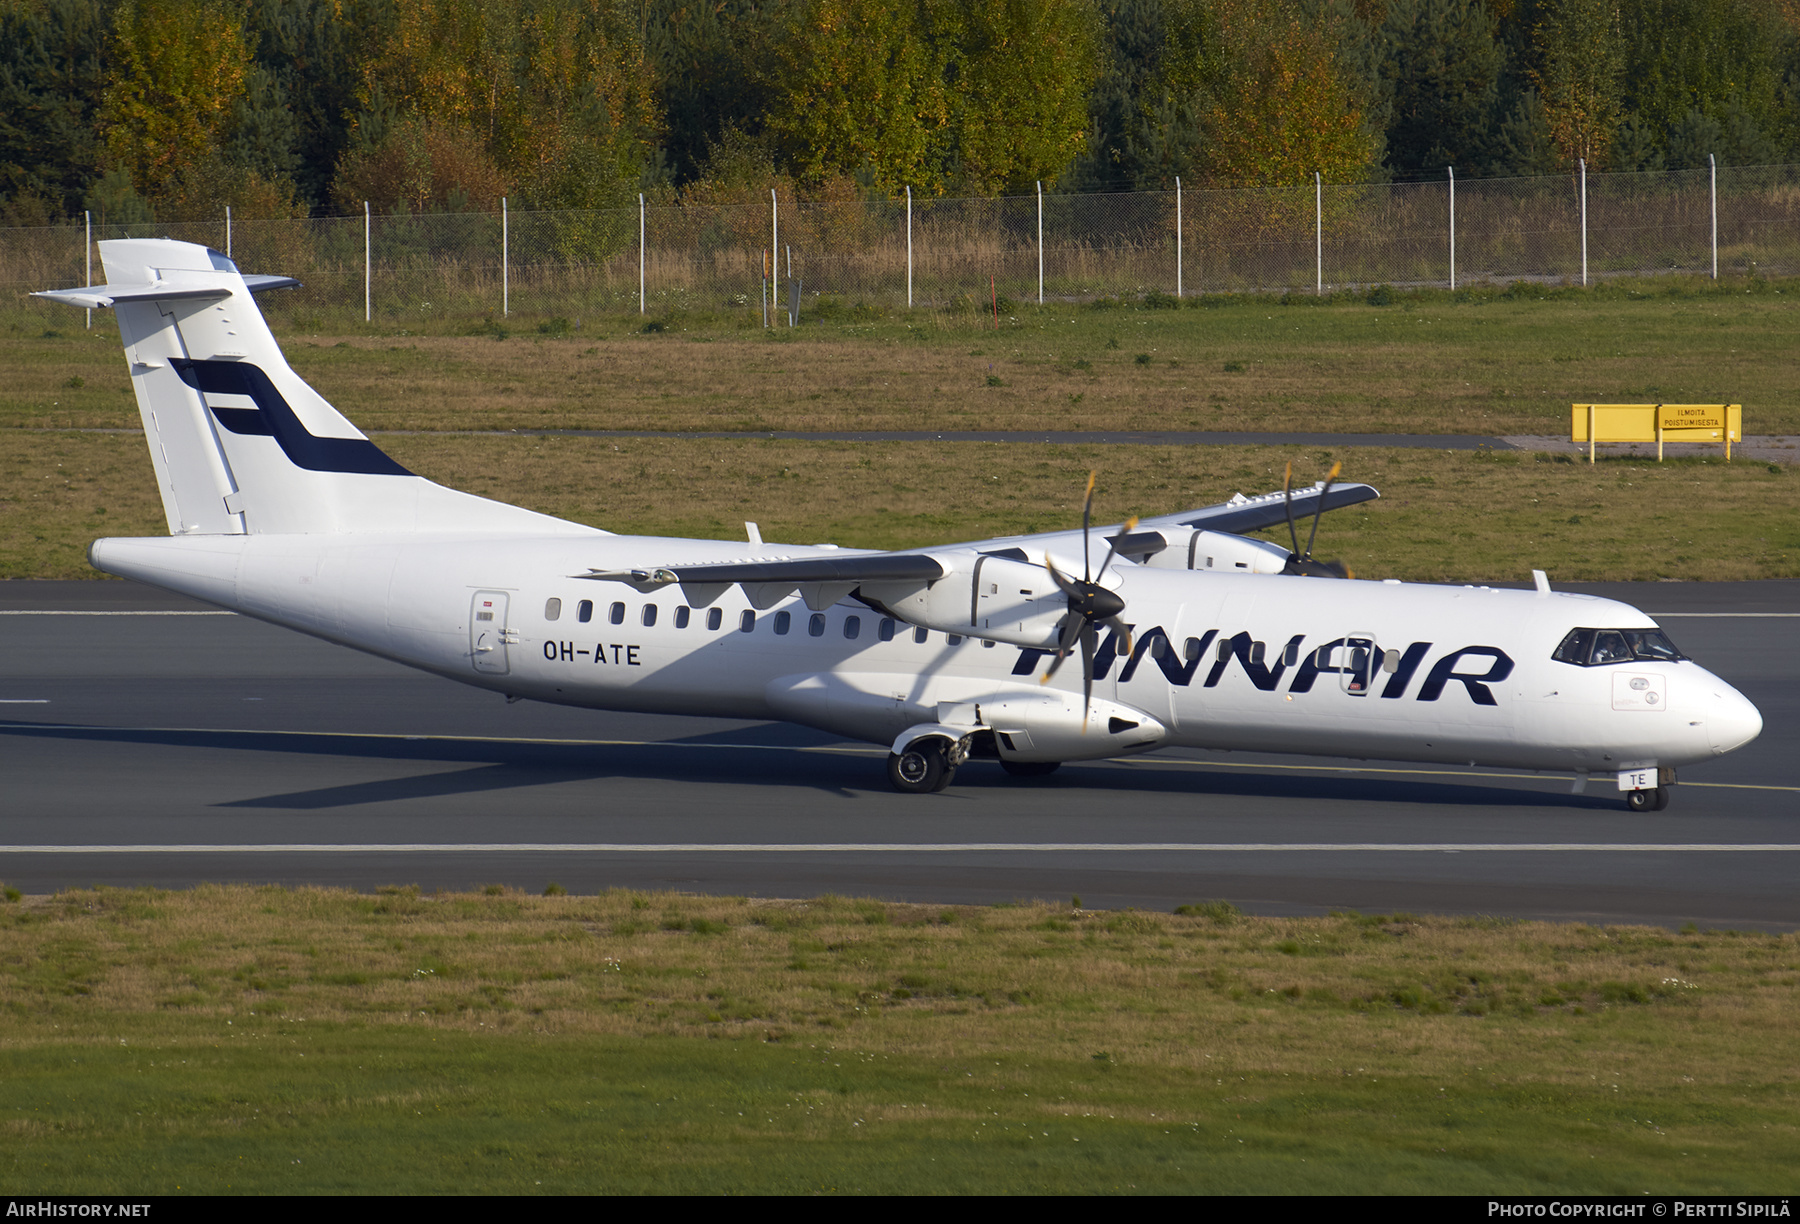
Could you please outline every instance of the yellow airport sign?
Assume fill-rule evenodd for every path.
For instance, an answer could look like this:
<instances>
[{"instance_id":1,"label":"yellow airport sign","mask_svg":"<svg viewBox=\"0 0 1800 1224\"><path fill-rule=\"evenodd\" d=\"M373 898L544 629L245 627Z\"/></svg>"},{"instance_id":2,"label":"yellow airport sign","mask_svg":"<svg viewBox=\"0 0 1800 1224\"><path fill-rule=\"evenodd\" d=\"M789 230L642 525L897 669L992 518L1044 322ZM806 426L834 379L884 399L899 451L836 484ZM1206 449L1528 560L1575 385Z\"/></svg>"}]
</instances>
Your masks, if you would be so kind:
<instances>
[{"instance_id":1,"label":"yellow airport sign","mask_svg":"<svg viewBox=\"0 0 1800 1224\"><path fill-rule=\"evenodd\" d=\"M1742 439L1741 404L1582 404L1571 405L1571 441L1589 444L1590 462L1594 462L1596 442L1657 442L1659 462L1663 457L1664 442L1721 444L1729 461L1731 443Z\"/></svg>"}]
</instances>

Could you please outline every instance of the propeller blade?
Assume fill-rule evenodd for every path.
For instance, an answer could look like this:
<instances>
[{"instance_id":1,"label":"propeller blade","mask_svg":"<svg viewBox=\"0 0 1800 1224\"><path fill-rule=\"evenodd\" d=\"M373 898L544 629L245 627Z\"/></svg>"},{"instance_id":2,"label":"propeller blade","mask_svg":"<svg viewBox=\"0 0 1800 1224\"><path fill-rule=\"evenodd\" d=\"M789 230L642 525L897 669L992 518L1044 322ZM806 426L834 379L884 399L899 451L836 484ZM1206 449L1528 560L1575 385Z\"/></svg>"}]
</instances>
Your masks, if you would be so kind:
<instances>
[{"instance_id":1,"label":"propeller blade","mask_svg":"<svg viewBox=\"0 0 1800 1224\"><path fill-rule=\"evenodd\" d=\"M1101 625L1116 634L1120 640L1120 644L1124 657L1129 658L1133 652L1133 639L1129 627L1117 616L1106 618Z\"/></svg>"},{"instance_id":2,"label":"propeller blade","mask_svg":"<svg viewBox=\"0 0 1800 1224\"><path fill-rule=\"evenodd\" d=\"M1306 550L1304 556L1310 559L1319 524L1325 505L1325 499L1331 485L1341 471L1341 463L1334 463L1319 494L1319 498L1315 511L1314 521Z\"/></svg>"},{"instance_id":3,"label":"propeller blade","mask_svg":"<svg viewBox=\"0 0 1800 1224\"><path fill-rule=\"evenodd\" d=\"M1298 557L1300 553L1292 509L1291 479L1292 471L1291 460L1286 466L1284 477L1284 506L1293 546L1293 556Z\"/></svg>"},{"instance_id":4,"label":"propeller blade","mask_svg":"<svg viewBox=\"0 0 1800 1224\"><path fill-rule=\"evenodd\" d=\"M1046 568L1061 591L1071 599L1079 599L1080 591L1071 580L1062 575L1046 553L1045 562Z\"/></svg>"},{"instance_id":5,"label":"propeller blade","mask_svg":"<svg viewBox=\"0 0 1800 1224\"><path fill-rule=\"evenodd\" d=\"M1134 531L1139 521L1138 516L1132 516L1125 523L1121 532L1109 541L1109 550L1101 566L1095 575L1093 581L1097 582L1104 573L1116 553L1119 537Z\"/></svg>"},{"instance_id":6,"label":"propeller blade","mask_svg":"<svg viewBox=\"0 0 1800 1224\"><path fill-rule=\"evenodd\" d=\"M1096 471L1090 470L1084 497L1083 516L1084 581L1091 581L1089 546L1089 528L1092 502L1096 481Z\"/></svg>"},{"instance_id":7,"label":"propeller blade","mask_svg":"<svg viewBox=\"0 0 1800 1224\"><path fill-rule=\"evenodd\" d=\"M1083 692L1084 708L1082 734L1085 734L1090 714L1094 673L1094 660L1097 650L1097 635L1092 626L1084 624L1080 638L1082 650L1083 672Z\"/></svg>"},{"instance_id":8,"label":"propeller blade","mask_svg":"<svg viewBox=\"0 0 1800 1224\"><path fill-rule=\"evenodd\" d=\"M1040 679L1040 684L1047 684L1054 676L1064 660L1070 655L1083 626L1083 619L1072 611L1067 613L1059 624L1058 637L1058 646L1051 665Z\"/></svg>"}]
</instances>

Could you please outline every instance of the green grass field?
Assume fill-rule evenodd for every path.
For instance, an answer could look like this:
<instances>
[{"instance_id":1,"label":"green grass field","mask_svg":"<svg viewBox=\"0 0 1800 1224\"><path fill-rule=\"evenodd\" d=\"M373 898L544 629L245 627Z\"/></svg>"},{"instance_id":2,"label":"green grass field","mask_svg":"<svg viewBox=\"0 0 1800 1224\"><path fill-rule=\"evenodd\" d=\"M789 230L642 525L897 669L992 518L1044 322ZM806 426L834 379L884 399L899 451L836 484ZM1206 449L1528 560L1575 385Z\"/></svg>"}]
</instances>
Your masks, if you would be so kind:
<instances>
[{"instance_id":1,"label":"green grass field","mask_svg":"<svg viewBox=\"0 0 1800 1224\"><path fill-rule=\"evenodd\" d=\"M1800 470L1758 462L1606 460L1595 466L1526 453L1284 447L1193 447L855 444L713 439L520 438L427 434L381 437L380 444L409 468L452 486L619 532L742 539L744 520L756 520L769 540L878 548L903 548L1074 526L1087 471L1101 473L1096 512L1103 520L1170 512L1279 488L1288 462L1300 484L1322 478L1335 458L1345 462L1346 475L1382 490L1381 500L1325 516L1319 555L1344 558L1360 577L1462 582L1517 581L1541 567L1558 580L1725 580L1800 576ZM167 530L141 434L0 433L0 577L92 578L85 549L98 536L163 535ZM1286 542L1285 528L1262 534Z\"/></svg>"},{"instance_id":2,"label":"green grass field","mask_svg":"<svg viewBox=\"0 0 1800 1224\"><path fill-rule=\"evenodd\" d=\"M1748 434L1800 433L1800 371L1791 352L1800 310L1800 282L1664 278L1576 289L1539 286L1389 294L1382 297L1241 296L1190 299L1178 310L1133 303L1011 307L996 329L982 313L838 311L793 329L747 326L748 316L513 318L445 335L446 325L293 317L271 296L271 323L295 368L364 429L1169 429L1566 435L1572 401L1742 402ZM136 427L137 417L110 314L98 311L90 333L77 312L41 303L0 317L0 426Z\"/></svg>"},{"instance_id":3,"label":"green grass field","mask_svg":"<svg viewBox=\"0 0 1800 1224\"><path fill-rule=\"evenodd\" d=\"M1788 1188L1797 1138L1794 1031L1800 936L1382 916L1248 919L1217 903L1174 914L1084 911L1065 904L927 907L832 898L787 902L614 892L595 897L344 892L207 887L184 893L77 891L0 905L4 1176L11 1193L941 1192L1776 1193Z\"/></svg>"}]
</instances>

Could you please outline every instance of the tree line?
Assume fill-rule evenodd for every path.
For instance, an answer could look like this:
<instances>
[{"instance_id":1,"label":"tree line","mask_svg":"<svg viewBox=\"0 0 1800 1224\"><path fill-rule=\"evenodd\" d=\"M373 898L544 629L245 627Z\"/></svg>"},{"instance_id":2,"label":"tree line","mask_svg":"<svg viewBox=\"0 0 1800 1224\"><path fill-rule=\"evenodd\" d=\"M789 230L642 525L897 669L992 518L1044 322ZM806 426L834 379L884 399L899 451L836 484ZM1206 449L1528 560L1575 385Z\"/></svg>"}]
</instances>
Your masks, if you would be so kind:
<instances>
[{"instance_id":1,"label":"tree line","mask_svg":"<svg viewBox=\"0 0 1800 1224\"><path fill-rule=\"evenodd\" d=\"M674 201L895 198L907 189L926 196L1146 190L1211 186L1366 181L1546 174L1572 168L1635 170L1786 162L1800 149L1800 0L0 0L0 225L48 225L88 210L110 222L216 218L228 204L243 217L407 211L577 208Z\"/></svg>"}]
</instances>

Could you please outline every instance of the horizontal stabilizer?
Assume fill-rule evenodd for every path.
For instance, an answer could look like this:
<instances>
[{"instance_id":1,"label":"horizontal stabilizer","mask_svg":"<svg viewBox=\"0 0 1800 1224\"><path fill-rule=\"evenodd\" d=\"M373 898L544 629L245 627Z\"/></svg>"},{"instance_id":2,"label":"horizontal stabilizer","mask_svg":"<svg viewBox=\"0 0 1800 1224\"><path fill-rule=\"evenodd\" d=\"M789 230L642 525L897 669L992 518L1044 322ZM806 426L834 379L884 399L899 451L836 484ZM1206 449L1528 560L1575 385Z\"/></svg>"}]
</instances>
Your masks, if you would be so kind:
<instances>
[{"instance_id":1,"label":"horizontal stabilizer","mask_svg":"<svg viewBox=\"0 0 1800 1224\"><path fill-rule=\"evenodd\" d=\"M90 286L66 290L37 292L32 295L91 310L107 308L123 302L205 300L223 299L232 296L232 290L222 286L182 287L159 283L136 285L110 285Z\"/></svg>"},{"instance_id":2,"label":"horizontal stabilizer","mask_svg":"<svg viewBox=\"0 0 1800 1224\"><path fill-rule=\"evenodd\" d=\"M218 285L187 286L161 281L139 284L110 284L51 291L40 291L31 295L86 309L104 309L123 302L154 301L194 301L223 299L232 296L232 288ZM241 277L251 294L281 288L299 288L302 282L287 276L250 274Z\"/></svg>"}]
</instances>

